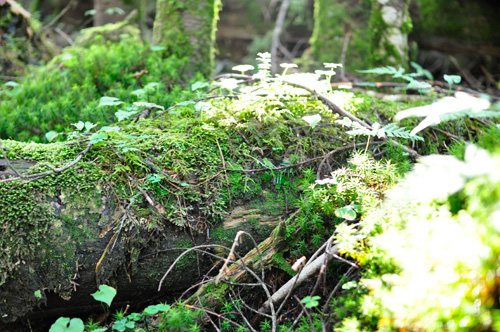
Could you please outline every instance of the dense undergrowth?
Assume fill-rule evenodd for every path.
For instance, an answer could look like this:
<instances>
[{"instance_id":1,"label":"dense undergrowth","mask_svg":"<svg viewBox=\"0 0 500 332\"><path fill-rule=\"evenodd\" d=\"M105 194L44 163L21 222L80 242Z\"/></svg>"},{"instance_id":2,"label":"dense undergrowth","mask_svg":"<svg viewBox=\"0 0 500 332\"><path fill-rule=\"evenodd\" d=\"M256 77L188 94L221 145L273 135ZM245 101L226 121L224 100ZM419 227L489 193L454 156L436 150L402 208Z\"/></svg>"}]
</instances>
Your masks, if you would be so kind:
<instances>
[{"instance_id":1,"label":"dense undergrowth","mask_svg":"<svg viewBox=\"0 0 500 332\"><path fill-rule=\"evenodd\" d=\"M98 108L99 99L104 96L111 96L126 101L145 101L168 106L180 98L180 94L186 94L186 90L181 87L189 80L185 71L187 60L171 56L164 59L164 49L157 47L153 47L139 38L139 31L131 27L127 26L121 29L108 31L101 29L90 29L77 43L75 47L65 49L63 53L51 60L49 64L35 69L20 82L11 84L9 89L4 89L0 96L0 137L21 140L43 141L46 133L52 130L63 131L73 122L88 121L102 125L110 124L117 120L112 108ZM149 83L161 83L161 87L151 91L142 99L132 92L144 87Z\"/></svg>"},{"instance_id":2,"label":"dense undergrowth","mask_svg":"<svg viewBox=\"0 0 500 332\"><path fill-rule=\"evenodd\" d=\"M98 35L95 40L65 51L47 66L36 70L18 85L10 84L0 91L0 95L11 97L0 101L0 136L20 140L60 140L49 145L2 140L2 154L11 161L28 160L39 163L29 173L49 172L75 158L87 145L91 148L76 167L24 184L22 180L0 183L2 226L2 255L0 287L16 272L21 259L47 253L38 249L61 233L73 235L66 225L52 229L57 220L39 194L78 191L83 197L97 187L112 191L118 203L134 207L136 214L148 221L144 225L127 220L121 237L136 233L154 234L166 223L203 233L224 219L227 211L237 203L258 204L264 209L277 209L285 218L271 235L279 237L281 251L274 253L262 272L258 263L247 284L213 283L201 298L180 302L152 315L119 312L108 322L87 322L87 331L104 331L108 326L120 331L207 331L213 323L219 331L321 331L441 331L500 330L499 278L500 238L499 219L500 184L499 163L500 130L497 124L470 119L478 115L492 117L497 113L466 113L426 125L419 138L391 121L402 109L426 105L443 96L430 89L417 101L407 103L382 101L360 93L332 89L328 81L319 78L333 75L333 68L316 74L269 77L269 56L261 54L257 76L238 75L211 83L187 79L182 71L186 60L169 57L160 61L163 50L146 45L130 31L113 43ZM334 243L338 251L325 255L333 261L291 290L281 307L268 316L255 314L268 298L267 289L279 290L291 277L299 277L301 269L293 267L298 260L330 250ZM360 122L338 118L322 97L352 114ZM52 256L47 264L69 266L57 274L71 274L70 257ZM450 151L457 156L425 156L414 168L409 153L414 151L422 155ZM249 267L234 259L234 263L250 275ZM294 81L313 88L315 93L309 94ZM403 125L418 126L414 120L403 120ZM139 243L130 242L129 252ZM213 263L223 265L223 256ZM23 196L23 204L12 204Z\"/></svg>"}]
</instances>

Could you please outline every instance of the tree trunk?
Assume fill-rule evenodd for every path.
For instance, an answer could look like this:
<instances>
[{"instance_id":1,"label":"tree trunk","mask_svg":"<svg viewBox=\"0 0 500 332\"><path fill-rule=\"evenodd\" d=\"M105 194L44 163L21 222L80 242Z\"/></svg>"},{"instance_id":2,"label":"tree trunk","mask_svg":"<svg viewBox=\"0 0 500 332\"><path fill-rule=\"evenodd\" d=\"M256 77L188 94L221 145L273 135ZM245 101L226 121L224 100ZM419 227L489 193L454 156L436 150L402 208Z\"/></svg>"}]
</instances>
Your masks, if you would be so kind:
<instances>
[{"instance_id":1,"label":"tree trunk","mask_svg":"<svg viewBox=\"0 0 500 332\"><path fill-rule=\"evenodd\" d=\"M372 49L371 54L374 66L383 65L387 65L408 67L408 35L412 29L412 23L408 9L410 0L373 0L371 13L370 26L372 33Z\"/></svg>"},{"instance_id":2,"label":"tree trunk","mask_svg":"<svg viewBox=\"0 0 500 332\"><path fill-rule=\"evenodd\" d=\"M347 70L352 71L360 69L365 69L370 66L368 57L370 46L370 35L367 24L369 20L370 6L362 1L352 0L315 0L314 17L314 27L312 36L310 41L312 54L314 58L320 62L338 63L342 63Z\"/></svg>"},{"instance_id":3,"label":"tree trunk","mask_svg":"<svg viewBox=\"0 0 500 332\"><path fill-rule=\"evenodd\" d=\"M341 63L350 71L371 68L375 66L387 65L402 66L406 67L408 62L408 46L407 37L412 27L411 21L408 10L409 0L372 0L368 2L353 0L315 0L314 28L311 40L311 47L314 58L322 62L330 62Z\"/></svg>"},{"instance_id":4,"label":"tree trunk","mask_svg":"<svg viewBox=\"0 0 500 332\"><path fill-rule=\"evenodd\" d=\"M216 24L220 5L220 0L204 0L192 1L184 0L180 1L158 0L157 5L156 17L153 32L153 43L157 45L165 47L168 55L175 55L182 59L184 57L189 65L188 71L189 75L193 75L198 72L202 73L205 77L209 77L212 73L214 64L214 48Z\"/></svg>"}]
</instances>

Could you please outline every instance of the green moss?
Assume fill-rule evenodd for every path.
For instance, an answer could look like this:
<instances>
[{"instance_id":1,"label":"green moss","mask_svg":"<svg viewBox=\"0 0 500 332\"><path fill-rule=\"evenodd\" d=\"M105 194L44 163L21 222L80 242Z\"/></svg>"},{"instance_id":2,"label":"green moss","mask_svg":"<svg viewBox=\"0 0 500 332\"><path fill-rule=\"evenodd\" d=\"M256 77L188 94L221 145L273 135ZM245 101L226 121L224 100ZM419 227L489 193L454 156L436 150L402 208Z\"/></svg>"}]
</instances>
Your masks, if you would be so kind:
<instances>
[{"instance_id":1,"label":"green moss","mask_svg":"<svg viewBox=\"0 0 500 332\"><path fill-rule=\"evenodd\" d=\"M283 254L281 253L275 253L272 258L274 263L276 264L278 268L279 268L290 275L290 276L294 276L298 273L293 270L292 270L291 266L283 256Z\"/></svg>"},{"instance_id":2,"label":"green moss","mask_svg":"<svg viewBox=\"0 0 500 332\"><path fill-rule=\"evenodd\" d=\"M187 58L180 58L175 55L170 55L164 51L154 51L137 37L138 30L125 25L126 30L121 30L115 42L108 40L103 31L93 31L86 36L94 36L88 40L84 38L82 44L88 46L78 46L66 49L63 54L53 59L49 65L36 69L25 77L14 90L8 91L11 97L0 100L0 137L22 140L42 141L45 133L51 130L60 132L75 129L70 125L81 120L104 125L115 121L115 107L97 107L100 97L105 96L115 97L128 103L136 101L137 97L131 93L149 83L158 82L165 84L153 94L148 96L148 101L169 107L182 88L173 88L168 94L161 91L167 86L185 79L183 69L187 62ZM6 92L10 88L2 86L0 92ZM133 76L142 71L145 75Z\"/></svg>"},{"instance_id":3,"label":"green moss","mask_svg":"<svg viewBox=\"0 0 500 332\"><path fill-rule=\"evenodd\" d=\"M210 77L212 71L214 60L214 50L216 23L218 19L218 14L221 2L217 0L193 1L183 1L161 0L157 2L157 11L153 33L153 39L155 43L166 48L168 54L172 54L180 58L189 58L189 68L185 69L192 73L201 72L206 78Z\"/></svg>"}]
</instances>

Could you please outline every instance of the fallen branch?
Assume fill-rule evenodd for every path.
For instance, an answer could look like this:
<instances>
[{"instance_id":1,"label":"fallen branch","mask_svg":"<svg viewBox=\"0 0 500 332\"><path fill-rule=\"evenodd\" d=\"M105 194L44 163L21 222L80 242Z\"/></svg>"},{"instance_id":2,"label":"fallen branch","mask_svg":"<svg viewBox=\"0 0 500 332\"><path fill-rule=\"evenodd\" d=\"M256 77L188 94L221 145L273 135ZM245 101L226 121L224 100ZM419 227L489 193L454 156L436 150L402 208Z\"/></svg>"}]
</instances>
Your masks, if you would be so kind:
<instances>
[{"instance_id":1,"label":"fallen branch","mask_svg":"<svg viewBox=\"0 0 500 332\"><path fill-rule=\"evenodd\" d=\"M80 161L90 150L93 144L89 143L86 148L77 155L74 160L67 164L59 168L55 168L49 165L45 165L52 170L49 171L27 175L23 175L22 177L18 176L10 178L0 180L0 183L4 183L11 182L24 179L28 179L22 185L32 182L44 177L54 174L62 172L70 168Z\"/></svg>"},{"instance_id":2,"label":"fallen branch","mask_svg":"<svg viewBox=\"0 0 500 332\"><path fill-rule=\"evenodd\" d=\"M290 280L271 296L271 300L273 304L281 302L292 289L292 287L296 287L300 285L307 280L317 272L324 265L330 261L338 251L339 246L335 245L331 250L324 253L303 268L302 272L298 275L290 279ZM259 310L260 313L267 313L270 307L271 303L268 299L262 306Z\"/></svg>"}]
</instances>

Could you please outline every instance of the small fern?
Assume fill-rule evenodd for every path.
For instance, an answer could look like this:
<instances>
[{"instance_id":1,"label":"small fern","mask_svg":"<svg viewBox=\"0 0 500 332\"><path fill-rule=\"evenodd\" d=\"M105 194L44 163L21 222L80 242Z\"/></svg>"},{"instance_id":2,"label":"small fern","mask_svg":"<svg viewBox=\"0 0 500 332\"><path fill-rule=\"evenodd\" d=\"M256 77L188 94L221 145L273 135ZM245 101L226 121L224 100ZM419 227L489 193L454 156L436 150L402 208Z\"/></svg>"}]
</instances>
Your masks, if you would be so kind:
<instances>
[{"instance_id":1,"label":"small fern","mask_svg":"<svg viewBox=\"0 0 500 332\"><path fill-rule=\"evenodd\" d=\"M404 127L400 127L393 123L383 126L380 123L376 122L373 124L371 129L364 127L360 124L351 120L345 116L343 119L334 122L353 129L345 133L354 136L362 135L365 136L372 136L380 138L400 138L409 139L413 141L417 140L422 141L424 140L421 136L411 135L410 131Z\"/></svg>"},{"instance_id":2,"label":"small fern","mask_svg":"<svg viewBox=\"0 0 500 332\"><path fill-rule=\"evenodd\" d=\"M397 68L391 66L379 67L371 69L365 70L360 70L357 72L379 75L390 75L394 78L400 78L408 82L406 89L424 90L429 89L433 86L425 82L419 81L414 78L424 76L428 79L433 79L432 74L427 70L423 68L415 62L412 62L411 65L417 71L413 73L405 73L405 69L401 67ZM370 86L369 84L366 85Z\"/></svg>"},{"instance_id":3,"label":"small fern","mask_svg":"<svg viewBox=\"0 0 500 332\"><path fill-rule=\"evenodd\" d=\"M500 117L500 102L492 105L489 100L482 98L477 98L466 93L461 92L457 92L454 97L449 96L443 98L432 104L424 106L408 109L400 112L395 116L395 120L399 121L405 118L412 117L425 117L418 126L413 129L410 134L414 135L428 127L436 125L442 122L455 120L466 117L473 118L485 118Z\"/></svg>"}]
</instances>

